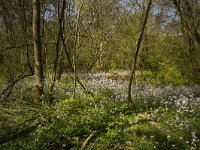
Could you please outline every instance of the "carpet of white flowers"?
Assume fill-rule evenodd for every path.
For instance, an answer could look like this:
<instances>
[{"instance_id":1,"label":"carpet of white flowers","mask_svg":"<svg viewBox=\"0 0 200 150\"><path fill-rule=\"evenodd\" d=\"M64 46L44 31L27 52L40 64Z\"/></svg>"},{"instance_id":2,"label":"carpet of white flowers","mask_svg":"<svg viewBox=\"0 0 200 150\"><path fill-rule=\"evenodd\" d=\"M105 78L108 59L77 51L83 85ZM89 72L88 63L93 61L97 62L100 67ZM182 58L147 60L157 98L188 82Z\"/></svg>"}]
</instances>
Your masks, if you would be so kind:
<instances>
[{"instance_id":1,"label":"carpet of white flowers","mask_svg":"<svg viewBox=\"0 0 200 150\"><path fill-rule=\"evenodd\" d=\"M80 149L80 143L85 141L91 132L95 131L96 135L90 141L85 149L148 149L161 149L165 150L174 149L181 149L196 150L200 149L200 88L198 85L186 86L160 85L154 85L147 82L142 82L138 81L132 88L132 103L127 103L127 89L128 81L125 77L129 74L126 72L116 72L114 73L86 73L79 75L82 83L87 87L87 89L92 95L82 89L78 82L77 84L75 97L72 100L73 84L73 77L68 75L64 75L61 81L57 82L54 88L54 96L55 104L50 106L45 104L41 111L37 109L36 113L31 113L32 118L37 118L35 122L38 126L35 132L30 134L28 140L30 148L28 148L22 138L15 140L14 144L11 142L4 142L1 149L22 145L28 149L36 149L40 146L43 149L67 149ZM27 83L19 84L11 95L10 100L16 100L20 98L23 102L31 103L31 97L32 85L31 78ZM51 82L47 80L45 84L45 89L44 100L48 100L48 88ZM77 141L78 145L70 147L66 145L67 141ZM1 116L3 117L8 114L8 109L2 109ZM0 140L6 135L6 130L0 132ZM5 129L7 124L0 120L2 126L1 130ZM24 108L16 110L26 111L28 106ZM18 116L26 114L19 113ZM8 121L12 122L12 119Z\"/></svg>"},{"instance_id":2,"label":"carpet of white flowers","mask_svg":"<svg viewBox=\"0 0 200 150\"><path fill-rule=\"evenodd\" d=\"M175 128L184 133L189 132L190 137L184 137L180 136L179 139L185 142L185 144L190 145L188 149L198 149L196 144L200 145L200 139L196 135L200 133L199 129L195 129L192 123L194 121L192 117L196 116L200 118L200 86L172 86L174 85L161 86L149 84L148 82L144 83L145 82L138 82L132 88L132 93L133 99L141 100L141 103L145 103L149 111L153 110L151 114L147 114L152 116L158 116L157 119L159 122L159 115L163 114L158 112L170 112L169 108L175 109L174 110L175 115L170 117L172 117L172 122L165 121L167 125L172 126L164 132L168 133L167 138L170 142L171 137L169 132L173 132ZM113 90L114 94L113 100L126 100L127 94L127 88L128 82L123 80L118 79L110 79L111 74L107 73L101 73L97 74L86 74L87 82L85 83L92 91L97 93L103 89L108 89ZM127 72L118 72L117 75L119 76L127 75ZM160 106L158 108L154 109L155 106L158 101ZM154 138L154 135L151 135L150 138ZM196 125L200 127L200 124ZM176 145L171 145L174 146Z\"/></svg>"}]
</instances>

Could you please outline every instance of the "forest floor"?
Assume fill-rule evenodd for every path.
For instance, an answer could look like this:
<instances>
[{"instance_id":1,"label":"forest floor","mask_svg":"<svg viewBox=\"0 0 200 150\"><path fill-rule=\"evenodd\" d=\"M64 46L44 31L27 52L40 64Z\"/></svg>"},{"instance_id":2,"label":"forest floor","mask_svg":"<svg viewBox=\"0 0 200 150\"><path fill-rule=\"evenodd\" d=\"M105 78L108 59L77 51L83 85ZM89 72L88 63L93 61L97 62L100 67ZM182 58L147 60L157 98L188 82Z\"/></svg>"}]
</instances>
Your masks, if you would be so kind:
<instances>
[{"instance_id":1,"label":"forest floor","mask_svg":"<svg viewBox=\"0 0 200 150\"><path fill-rule=\"evenodd\" d=\"M127 72L115 72L111 73L89 73L81 75L81 80L87 88L87 93L78 84L75 91L75 95L72 99L73 85L73 76L65 74L60 81L56 83L53 93L54 103L50 105L48 101L50 97L49 91L50 81L45 81L45 88L44 101L41 107L32 103L33 78L26 79L22 82L18 83L12 92L9 99L0 103L0 150L36 150L41 149L54 150L67 149L76 150L80 149L97 150L123 149L128 150L179 150L181 149L196 150L200 149L200 87L195 85L191 86L155 85L145 82L138 82L134 85L132 90L133 102L128 104L127 100Z\"/></svg>"}]
</instances>

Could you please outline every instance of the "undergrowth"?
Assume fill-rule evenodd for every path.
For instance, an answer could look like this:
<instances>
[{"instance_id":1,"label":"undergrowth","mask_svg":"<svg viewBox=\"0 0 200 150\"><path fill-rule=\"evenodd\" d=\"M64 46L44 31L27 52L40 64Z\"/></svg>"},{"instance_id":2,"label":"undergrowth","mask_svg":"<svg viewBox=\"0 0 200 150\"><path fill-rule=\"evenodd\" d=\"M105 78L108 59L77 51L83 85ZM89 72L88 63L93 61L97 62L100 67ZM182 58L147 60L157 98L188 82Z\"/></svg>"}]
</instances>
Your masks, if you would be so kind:
<instances>
[{"instance_id":1,"label":"undergrowth","mask_svg":"<svg viewBox=\"0 0 200 150\"><path fill-rule=\"evenodd\" d=\"M1 103L0 112L0 149L3 150L39 150L37 149L46 150L69 149L73 150L84 149L92 150L121 149L151 150L155 149L160 150L200 149L200 112L199 108L200 104L200 100L198 96L198 91L195 92L185 93L179 89L174 89L169 92L171 87L166 90L161 94L155 94L157 90L153 91L148 85L138 88L139 92L143 88L150 91L154 94L136 93L132 103L128 103L122 96L118 96L115 89L103 88L98 90L93 96L86 93L77 93L75 98L72 98L68 95L63 95L69 91L62 89L65 85L61 84L55 89L62 91L54 97L56 101L52 104L48 104L48 95L44 95L44 102L42 106L38 106L31 103L29 92L21 91L24 93L22 99L14 99ZM23 90L30 90L30 88L23 88Z\"/></svg>"}]
</instances>

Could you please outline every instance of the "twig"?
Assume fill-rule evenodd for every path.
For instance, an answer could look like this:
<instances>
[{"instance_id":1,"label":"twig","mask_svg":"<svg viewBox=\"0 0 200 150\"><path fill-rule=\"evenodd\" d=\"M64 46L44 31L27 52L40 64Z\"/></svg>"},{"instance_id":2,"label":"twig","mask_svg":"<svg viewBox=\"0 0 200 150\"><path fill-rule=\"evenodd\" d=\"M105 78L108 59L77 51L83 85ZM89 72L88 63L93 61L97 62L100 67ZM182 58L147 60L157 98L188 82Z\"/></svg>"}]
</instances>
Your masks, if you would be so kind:
<instances>
[{"instance_id":1,"label":"twig","mask_svg":"<svg viewBox=\"0 0 200 150\"><path fill-rule=\"evenodd\" d=\"M97 131L93 131L89 136L84 142L81 148L81 150L83 150L89 142L90 139L95 135Z\"/></svg>"}]
</instances>

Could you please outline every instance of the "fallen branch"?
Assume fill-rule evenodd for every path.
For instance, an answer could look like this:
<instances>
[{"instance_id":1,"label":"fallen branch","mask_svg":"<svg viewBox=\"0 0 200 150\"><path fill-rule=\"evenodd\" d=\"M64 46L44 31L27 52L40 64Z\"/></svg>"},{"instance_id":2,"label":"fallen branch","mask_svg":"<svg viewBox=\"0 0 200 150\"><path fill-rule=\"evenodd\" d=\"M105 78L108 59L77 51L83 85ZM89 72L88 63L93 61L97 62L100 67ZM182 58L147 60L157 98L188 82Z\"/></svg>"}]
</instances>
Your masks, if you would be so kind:
<instances>
[{"instance_id":1,"label":"fallen branch","mask_svg":"<svg viewBox=\"0 0 200 150\"><path fill-rule=\"evenodd\" d=\"M82 150L84 149L89 142L91 138L95 135L97 131L93 131L85 141L82 146L81 149Z\"/></svg>"}]
</instances>

